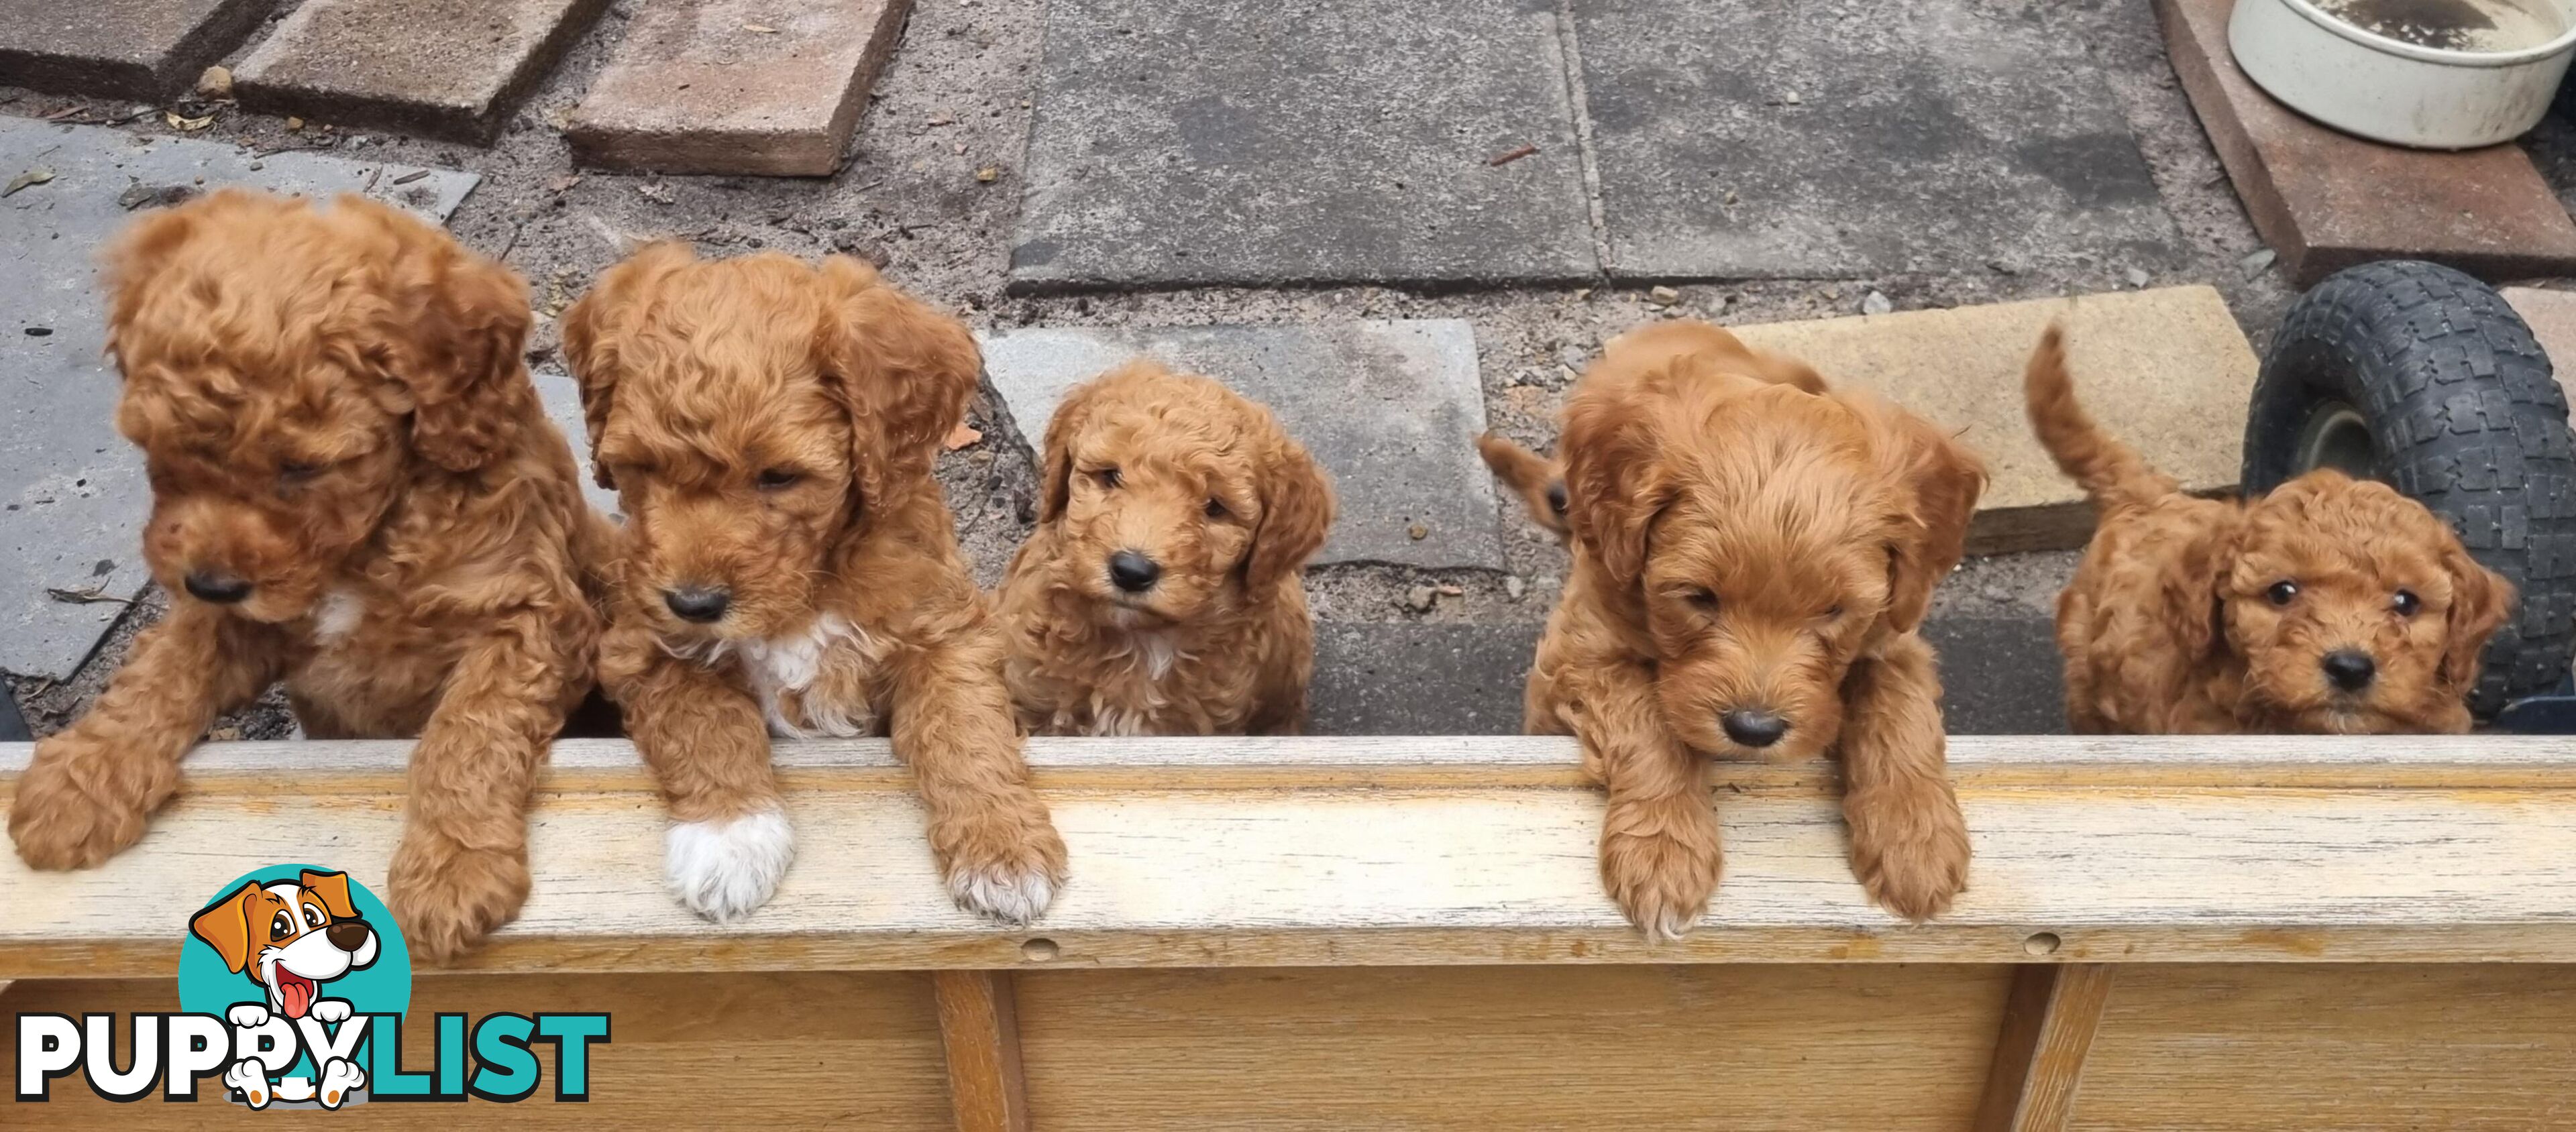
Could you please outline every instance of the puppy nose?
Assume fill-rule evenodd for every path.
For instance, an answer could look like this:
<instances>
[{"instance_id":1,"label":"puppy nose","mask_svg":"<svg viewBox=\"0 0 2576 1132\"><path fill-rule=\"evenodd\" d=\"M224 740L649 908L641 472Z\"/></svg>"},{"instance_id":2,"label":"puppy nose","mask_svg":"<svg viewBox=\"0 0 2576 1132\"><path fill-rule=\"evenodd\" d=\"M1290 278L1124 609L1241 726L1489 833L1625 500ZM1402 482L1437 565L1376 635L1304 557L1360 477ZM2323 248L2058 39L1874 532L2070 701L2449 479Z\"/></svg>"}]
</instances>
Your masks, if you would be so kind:
<instances>
[{"instance_id":1,"label":"puppy nose","mask_svg":"<svg viewBox=\"0 0 2576 1132\"><path fill-rule=\"evenodd\" d=\"M1774 744L1790 729L1788 721L1773 712L1741 709L1724 712L1720 721L1724 732L1731 740L1746 747L1761 748Z\"/></svg>"},{"instance_id":2,"label":"puppy nose","mask_svg":"<svg viewBox=\"0 0 2576 1132\"><path fill-rule=\"evenodd\" d=\"M2375 674L2375 663L2369 655L2358 650L2342 649L2327 654L2321 661L2321 666L2332 683L2345 692L2356 692L2370 686Z\"/></svg>"},{"instance_id":3,"label":"puppy nose","mask_svg":"<svg viewBox=\"0 0 2576 1132\"><path fill-rule=\"evenodd\" d=\"M249 581L225 575L206 572L191 572L184 580L185 589L200 600L220 604L237 603L249 596L253 587Z\"/></svg>"},{"instance_id":4,"label":"puppy nose","mask_svg":"<svg viewBox=\"0 0 2576 1132\"><path fill-rule=\"evenodd\" d=\"M365 922L356 920L344 920L330 924L325 930L325 938L335 948L344 952L354 952L361 948L371 934L371 929Z\"/></svg>"},{"instance_id":5,"label":"puppy nose","mask_svg":"<svg viewBox=\"0 0 2576 1132\"><path fill-rule=\"evenodd\" d=\"M1121 550L1112 555L1109 564L1109 572L1114 583L1119 589L1131 593L1140 593L1153 587L1161 574L1161 567L1150 558L1131 550Z\"/></svg>"},{"instance_id":6,"label":"puppy nose","mask_svg":"<svg viewBox=\"0 0 2576 1132\"><path fill-rule=\"evenodd\" d=\"M680 586L665 591L665 603L675 615L690 622L703 623L713 622L723 617L729 605L729 592L721 588L694 586Z\"/></svg>"}]
</instances>

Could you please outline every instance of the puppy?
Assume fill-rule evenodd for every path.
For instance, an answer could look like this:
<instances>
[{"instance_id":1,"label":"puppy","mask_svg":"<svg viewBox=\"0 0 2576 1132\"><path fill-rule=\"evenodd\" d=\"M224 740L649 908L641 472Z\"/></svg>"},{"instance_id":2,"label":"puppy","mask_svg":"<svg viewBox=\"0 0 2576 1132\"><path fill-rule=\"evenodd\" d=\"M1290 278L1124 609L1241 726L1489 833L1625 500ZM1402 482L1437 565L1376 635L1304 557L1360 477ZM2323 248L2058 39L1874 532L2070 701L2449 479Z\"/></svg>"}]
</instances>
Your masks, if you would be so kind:
<instances>
[{"instance_id":1,"label":"puppy","mask_svg":"<svg viewBox=\"0 0 2576 1132\"><path fill-rule=\"evenodd\" d=\"M2390 487L2328 470L2310 471L2254 501L2188 497L2127 445L2103 431L2077 403L2065 360L2062 329L2050 328L2026 369L2026 402L2033 428L2064 474L2084 487L2099 515L2097 530L2057 608L2057 638L2065 655L2069 724L2080 733L2462 733L2472 724L2464 699L2478 678L2481 650L2514 601L2511 583L2474 562L2446 523Z\"/></svg>"},{"instance_id":2,"label":"puppy","mask_svg":"<svg viewBox=\"0 0 2576 1132\"><path fill-rule=\"evenodd\" d=\"M1138 360L1073 390L1053 416L1043 443L1044 500L1039 526L1013 559L1000 598L1010 642L1007 674L1022 722L1042 734L1295 734L1302 726L1312 665L1312 625L1298 569L1325 540L1335 503L1322 469L1264 408L1203 377L1176 375L1153 362Z\"/></svg>"},{"instance_id":3,"label":"puppy","mask_svg":"<svg viewBox=\"0 0 2576 1132\"><path fill-rule=\"evenodd\" d=\"M1948 780L1933 650L1917 633L1936 583L1957 564L1984 475L1978 459L1926 422L1871 398L1833 393L1803 364L1750 350L1725 331L1702 322L1661 322L1614 340L1583 378L1567 406L1559 450L1565 462L1573 573L1541 640L1527 688L1526 727L1534 733L1572 733L1609 793L1600 864L1611 897L1651 939L1680 936L1701 917L1720 876L1719 827L1702 770L1706 757L1808 758L1840 752L1854 871L1873 900L1917 920L1939 913L1965 885L1970 852L1964 822Z\"/></svg>"},{"instance_id":4,"label":"puppy","mask_svg":"<svg viewBox=\"0 0 2576 1132\"><path fill-rule=\"evenodd\" d=\"M789 865L793 841L770 762L768 736L887 736L914 772L927 809L929 840L951 894L962 906L1016 924L1042 913L1064 878L1064 846L1030 783L1002 674L1003 636L962 560L932 465L938 442L961 418L980 381L979 352L965 327L886 285L866 263L835 255L816 268L777 252L702 263L682 244L652 245L611 269L564 317L565 352L579 380L601 482L617 489L628 517L601 654L602 684L622 707L628 731L659 778L677 823L667 839L667 879L686 906L718 921L745 915L768 899Z\"/></svg>"},{"instance_id":5,"label":"puppy","mask_svg":"<svg viewBox=\"0 0 2576 1132\"><path fill-rule=\"evenodd\" d=\"M352 1010L348 1001L320 998L322 985L374 963L380 949L378 936L352 904L346 874L303 871L295 882L247 883L201 910L191 921L191 933L223 957L228 968L264 988L268 1004L255 1026L272 1016L295 1020L311 1015L331 1024L346 1020Z\"/></svg>"},{"instance_id":6,"label":"puppy","mask_svg":"<svg viewBox=\"0 0 2576 1132\"><path fill-rule=\"evenodd\" d=\"M1568 500L1562 467L1555 461L1530 452L1497 433L1486 433L1478 439L1479 455L1497 480L1523 503L1530 520L1557 536L1562 544L1570 535L1567 519Z\"/></svg>"},{"instance_id":7,"label":"puppy","mask_svg":"<svg viewBox=\"0 0 2576 1132\"><path fill-rule=\"evenodd\" d=\"M138 220L109 250L109 350L125 377L116 423L144 453L154 501L142 546L154 579L172 595L168 616L139 636L110 685L80 722L39 744L8 818L19 855L39 869L95 865L136 840L177 783L177 763L215 717L283 678L304 731L318 738L420 736L412 757L405 832L392 861L388 902L424 958L448 959L515 915L528 891L524 810L550 741L591 685L598 581L584 571L613 535L582 500L569 446L543 413L521 355L531 318L521 279L411 216L354 196L327 207L230 190Z\"/></svg>"}]
</instances>

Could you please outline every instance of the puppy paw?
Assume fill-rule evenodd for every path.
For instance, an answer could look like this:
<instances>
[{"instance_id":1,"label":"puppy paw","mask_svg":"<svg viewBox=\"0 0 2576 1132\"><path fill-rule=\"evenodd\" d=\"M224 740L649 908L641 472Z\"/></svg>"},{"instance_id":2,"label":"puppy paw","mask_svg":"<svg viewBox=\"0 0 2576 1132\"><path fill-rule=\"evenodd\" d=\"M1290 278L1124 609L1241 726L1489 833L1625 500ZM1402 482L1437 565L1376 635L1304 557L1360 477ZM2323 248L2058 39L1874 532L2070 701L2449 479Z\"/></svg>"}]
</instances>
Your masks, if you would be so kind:
<instances>
[{"instance_id":1,"label":"puppy paw","mask_svg":"<svg viewBox=\"0 0 2576 1132\"><path fill-rule=\"evenodd\" d=\"M365 1074L352 1061L332 1057L323 1068L318 1089L318 1099L325 1109L337 1109L356 1090L365 1086Z\"/></svg>"},{"instance_id":2,"label":"puppy paw","mask_svg":"<svg viewBox=\"0 0 2576 1132\"><path fill-rule=\"evenodd\" d=\"M246 1029L254 1029L264 1025L271 1019L271 1013L265 1005L253 1003L241 1003L228 1008L226 1018L236 1027Z\"/></svg>"},{"instance_id":3,"label":"puppy paw","mask_svg":"<svg viewBox=\"0 0 2576 1132\"><path fill-rule=\"evenodd\" d=\"M435 964L450 962L517 915L529 891L530 881L523 849L501 850L464 847L442 836L407 832L391 864L387 902L414 957Z\"/></svg>"},{"instance_id":4,"label":"puppy paw","mask_svg":"<svg viewBox=\"0 0 2576 1132\"><path fill-rule=\"evenodd\" d=\"M8 828L19 855L32 869L64 870L96 866L141 839L154 795L151 783L127 780L134 768L124 766L92 742L74 732L56 735L39 743L28 768L20 777L8 817Z\"/></svg>"},{"instance_id":5,"label":"puppy paw","mask_svg":"<svg viewBox=\"0 0 2576 1132\"><path fill-rule=\"evenodd\" d=\"M1679 939L1701 920L1723 872L1716 817L1705 801L1694 795L1653 802L1614 804L1607 813L1601 845L1601 871L1610 896L1635 926L1654 942Z\"/></svg>"},{"instance_id":6,"label":"puppy paw","mask_svg":"<svg viewBox=\"0 0 2576 1132\"><path fill-rule=\"evenodd\" d=\"M336 1025L347 1020L353 1013L352 1004L345 1000L324 998L315 1000L309 1010L310 1016L324 1023Z\"/></svg>"},{"instance_id":7,"label":"puppy paw","mask_svg":"<svg viewBox=\"0 0 2576 1132\"><path fill-rule=\"evenodd\" d=\"M1044 912L1064 882L1066 850L1043 806L1031 794L1025 806L998 807L970 819L946 823L932 834L934 845L948 847L943 856L943 876L949 892L960 907L1014 926L1029 923Z\"/></svg>"},{"instance_id":8,"label":"puppy paw","mask_svg":"<svg viewBox=\"0 0 2576 1132\"><path fill-rule=\"evenodd\" d=\"M246 1104L253 1109L262 1109L270 1101L272 1096L263 1064L254 1058L246 1058L236 1062L223 1073L221 1079L226 1086L241 1094Z\"/></svg>"},{"instance_id":9,"label":"puppy paw","mask_svg":"<svg viewBox=\"0 0 2576 1132\"><path fill-rule=\"evenodd\" d=\"M1845 798L1845 813L1850 826L1853 870L1871 899L1894 914L1919 922L1943 913L1966 886L1971 851L1963 816L1946 781L1916 788L1885 788L1861 791Z\"/></svg>"},{"instance_id":10,"label":"puppy paw","mask_svg":"<svg viewBox=\"0 0 2576 1132\"><path fill-rule=\"evenodd\" d=\"M728 819L678 823L669 829L666 840L666 883L681 903L702 917L720 923L740 919L766 903L775 892L794 857L794 831L782 809L773 806Z\"/></svg>"}]
</instances>

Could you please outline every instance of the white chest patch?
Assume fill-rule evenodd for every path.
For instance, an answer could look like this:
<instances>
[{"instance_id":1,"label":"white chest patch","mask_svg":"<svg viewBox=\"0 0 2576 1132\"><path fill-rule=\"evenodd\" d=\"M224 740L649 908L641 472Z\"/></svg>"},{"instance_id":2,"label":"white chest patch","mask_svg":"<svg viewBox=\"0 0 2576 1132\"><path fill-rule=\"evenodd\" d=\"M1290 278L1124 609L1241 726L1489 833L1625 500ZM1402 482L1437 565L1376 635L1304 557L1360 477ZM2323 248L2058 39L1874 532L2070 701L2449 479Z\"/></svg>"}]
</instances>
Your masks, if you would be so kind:
<instances>
[{"instance_id":1,"label":"white chest patch","mask_svg":"<svg viewBox=\"0 0 2576 1132\"><path fill-rule=\"evenodd\" d=\"M344 587L331 589L322 599L312 614L314 639L317 644L327 647L338 645L352 633L361 621L365 612L362 601L354 591Z\"/></svg>"},{"instance_id":2,"label":"white chest patch","mask_svg":"<svg viewBox=\"0 0 2576 1132\"><path fill-rule=\"evenodd\" d=\"M861 736L873 732L876 714L864 695L869 678L882 659L886 645L838 615L823 614L802 633L779 638L745 640L734 643L750 685L761 702L773 735L794 738ZM805 721L802 726L783 715L781 697L794 693Z\"/></svg>"}]
</instances>

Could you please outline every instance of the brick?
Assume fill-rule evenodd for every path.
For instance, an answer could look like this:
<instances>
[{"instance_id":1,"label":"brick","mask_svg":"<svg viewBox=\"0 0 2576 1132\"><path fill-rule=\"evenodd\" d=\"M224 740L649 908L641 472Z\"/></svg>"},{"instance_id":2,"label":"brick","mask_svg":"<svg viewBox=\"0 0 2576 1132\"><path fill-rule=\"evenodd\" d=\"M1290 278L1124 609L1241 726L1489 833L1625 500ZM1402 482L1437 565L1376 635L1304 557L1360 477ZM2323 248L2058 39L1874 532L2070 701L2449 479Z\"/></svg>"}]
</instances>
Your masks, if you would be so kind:
<instances>
[{"instance_id":1,"label":"brick","mask_svg":"<svg viewBox=\"0 0 2576 1132\"><path fill-rule=\"evenodd\" d=\"M836 170L867 101L868 91L899 40L911 0L835 0L785 9L772 0L666 0L644 8L574 113L566 135L577 163L606 169L695 174L825 176Z\"/></svg>"},{"instance_id":2,"label":"brick","mask_svg":"<svg viewBox=\"0 0 2576 1132\"><path fill-rule=\"evenodd\" d=\"M241 42L275 5L273 0L0 0L0 83L65 94L157 100L189 86L203 70Z\"/></svg>"},{"instance_id":3,"label":"brick","mask_svg":"<svg viewBox=\"0 0 2576 1132\"><path fill-rule=\"evenodd\" d=\"M2385 258L2427 259L2490 279L2576 272L2576 226L2523 150L2510 143L2460 153L2412 150L2365 141L2314 123L2271 99L2238 68L2227 45L2227 24L2234 0L2155 0L2171 62L2259 233L2280 253L2283 269L2301 287L2345 267Z\"/></svg>"},{"instance_id":4,"label":"brick","mask_svg":"<svg viewBox=\"0 0 2576 1132\"><path fill-rule=\"evenodd\" d=\"M342 125L384 129L458 141L487 142L499 133L514 105L607 5L604 0L307 0L236 69L236 92L245 108Z\"/></svg>"},{"instance_id":5,"label":"brick","mask_svg":"<svg viewBox=\"0 0 2576 1132\"><path fill-rule=\"evenodd\" d=\"M2079 547L2090 538L2093 518L2080 490L2063 477L2029 431L2021 378L2030 350L2049 321L2063 316L2069 327L2068 349L2079 395L2096 418L2191 491L2221 491L2239 482L2243 428L2259 362L2218 292L2205 285L1741 327L1734 331L1750 344L1802 358L1833 382L1872 390L1950 429L1986 459L1991 477L1970 535L1970 551L1978 554Z\"/></svg>"}]
</instances>

